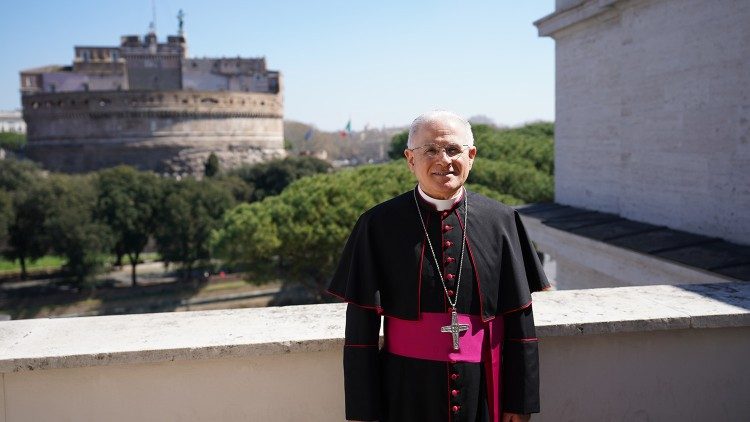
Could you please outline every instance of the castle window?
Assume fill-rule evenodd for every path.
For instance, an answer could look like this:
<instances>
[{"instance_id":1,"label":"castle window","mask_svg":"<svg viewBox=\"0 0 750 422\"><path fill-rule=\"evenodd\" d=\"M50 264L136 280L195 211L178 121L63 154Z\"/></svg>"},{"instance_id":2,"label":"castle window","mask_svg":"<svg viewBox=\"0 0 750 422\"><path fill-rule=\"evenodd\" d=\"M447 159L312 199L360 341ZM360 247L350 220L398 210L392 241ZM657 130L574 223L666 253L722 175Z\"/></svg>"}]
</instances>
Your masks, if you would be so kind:
<instances>
[{"instance_id":1,"label":"castle window","mask_svg":"<svg viewBox=\"0 0 750 422\"><path fill-rule=\"evenodd\" d=\"M90 51L88 50L83 50L82 53L82 57L84 62L89 62L91 57Z\"/></svg>"},{"instance_id":2,"label":"castle window","mask_svg":"<svg viewBox=\"0 0 750 422\"><path fill-rule=\"evenodd\" d=\"M201 101L201 103L207 104L205 103L218 104L219 102L219 101L213 98L203 98Z\"/></svg>"}]
</instances>

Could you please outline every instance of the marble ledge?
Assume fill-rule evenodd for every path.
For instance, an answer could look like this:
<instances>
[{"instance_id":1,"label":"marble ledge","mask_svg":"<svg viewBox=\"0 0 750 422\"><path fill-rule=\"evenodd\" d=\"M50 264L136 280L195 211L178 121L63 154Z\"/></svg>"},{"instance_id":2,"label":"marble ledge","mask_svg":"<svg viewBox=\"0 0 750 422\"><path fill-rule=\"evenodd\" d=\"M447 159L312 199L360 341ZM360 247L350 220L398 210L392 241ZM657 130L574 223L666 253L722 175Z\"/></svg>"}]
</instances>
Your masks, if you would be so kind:
<instances>
[{"instance_id":1,"label":"marble ledge","mask_svg":"<svg viewBox=\"0 0 750 422\"><path fill-rule=\"evenodd\" d=\"M345 304L327 304L286 307L71 318L67 319L37 319L0 322L0 373L48 369L228 358L242 358L290 353L328 351L343 345ZM737 282L699 285L669 286L664 285L542 292L534 294L534 309L538 335L542 340L547 337L667 330L750 326L750 283Z\"/></svg>"}]
</instances>

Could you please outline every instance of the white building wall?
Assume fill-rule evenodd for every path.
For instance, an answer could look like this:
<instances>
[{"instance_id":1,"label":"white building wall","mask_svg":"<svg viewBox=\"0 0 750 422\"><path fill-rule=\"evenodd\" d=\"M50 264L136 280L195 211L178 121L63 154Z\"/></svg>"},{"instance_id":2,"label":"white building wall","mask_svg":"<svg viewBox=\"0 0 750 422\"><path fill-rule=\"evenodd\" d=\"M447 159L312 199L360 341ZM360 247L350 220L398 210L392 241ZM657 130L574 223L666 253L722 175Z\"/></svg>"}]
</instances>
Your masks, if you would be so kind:
<instances>
[{"instance_id":1,"label":"white building wall","mask_svg":"<svg viewBox=\"0 0 750 422\"><path fill-rule=\"evenodd\" d=\"M619 214L624 217L750 245L750 92L750 2L743 0L670 0L612 1L599 12L587 13L603 2L587 1L558 1L558 14L537 22L541 33L556 38L556 125L555 178L556 202Z\"/></svg>"},{"instance_id":2,"label":"white building wall","mask_svg":"<svg viewBox=\"0 0 750 422\"><path fill-rule=\"evenodd\" d=\"M26 133L26 125L23 119L20 111L0 111L0 132L5 132Z\"/></svg>"}]
</instances>

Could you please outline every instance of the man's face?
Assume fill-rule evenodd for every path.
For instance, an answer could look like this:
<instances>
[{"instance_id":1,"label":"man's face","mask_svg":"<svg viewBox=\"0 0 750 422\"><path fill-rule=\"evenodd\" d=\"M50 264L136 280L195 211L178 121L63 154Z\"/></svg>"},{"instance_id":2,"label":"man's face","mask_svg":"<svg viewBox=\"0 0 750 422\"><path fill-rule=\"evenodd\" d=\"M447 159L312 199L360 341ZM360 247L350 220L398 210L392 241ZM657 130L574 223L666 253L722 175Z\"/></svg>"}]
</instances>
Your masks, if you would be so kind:
<instances>
[{"instance_id":1,"label":"man's face","mask_svg":"<svg viewBox=\"0 0 750 422\"><path fill-rule=\"evenodd\" d=\"M430 196L437 199L447 199L455 195L465 182L468 176L476 154L476 146L465 147L468 142L463 125L452 119L425 123L417 131L414 138L412 148L404 151L410 169L415 175L422 189ZM456 147L463 151L458 155L453 157L449 156L456 151Z\"/></svg>"}]
</instances>

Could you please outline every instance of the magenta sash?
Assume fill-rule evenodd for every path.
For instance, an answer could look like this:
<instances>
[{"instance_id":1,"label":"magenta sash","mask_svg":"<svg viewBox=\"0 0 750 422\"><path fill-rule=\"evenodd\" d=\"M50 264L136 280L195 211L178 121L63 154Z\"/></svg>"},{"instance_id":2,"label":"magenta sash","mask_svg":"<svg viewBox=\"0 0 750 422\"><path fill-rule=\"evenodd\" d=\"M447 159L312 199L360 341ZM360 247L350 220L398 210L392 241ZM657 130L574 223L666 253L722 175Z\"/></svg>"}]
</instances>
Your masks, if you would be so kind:
<instances>
[{"instance_id":1,"label":"magenta sash","mask_svg":"<svg viewBox=\"0 0 750 422\"><path fill-rule=\"evenodd\" d=\"M451 324L450 313L432 313L422 312L418 321L412 321L386 317L384 329L385 336L385 350L393 354L413 358L447 362L461 362L484 363L488 404L491 421L500 421L501 413L500 401L501 393L500 373L503 332L503 318L499 317L483 323L480 316L458 314L458 323L469 325L469 329L460 334L460 349L454 352L451 333L442 333L440 328Z\"/></svg>"}]
</instances>

